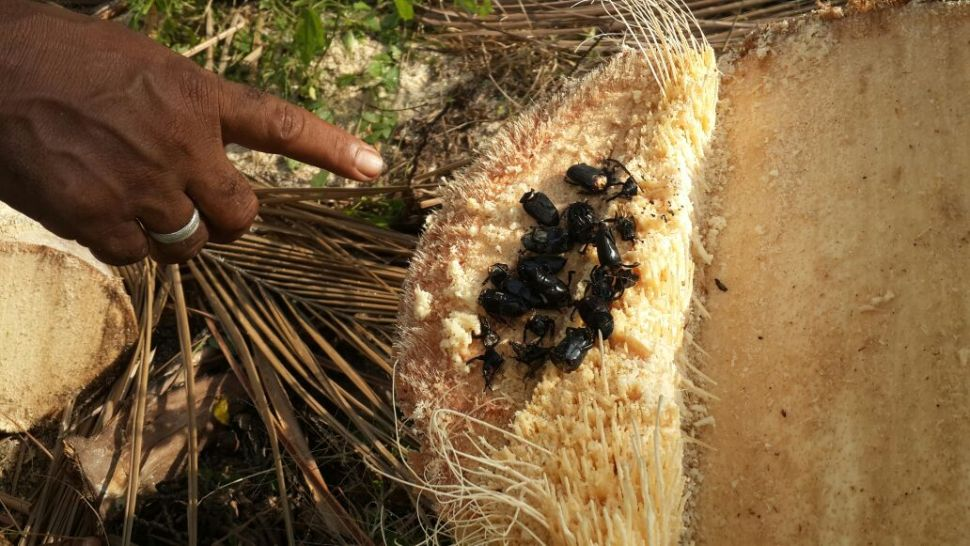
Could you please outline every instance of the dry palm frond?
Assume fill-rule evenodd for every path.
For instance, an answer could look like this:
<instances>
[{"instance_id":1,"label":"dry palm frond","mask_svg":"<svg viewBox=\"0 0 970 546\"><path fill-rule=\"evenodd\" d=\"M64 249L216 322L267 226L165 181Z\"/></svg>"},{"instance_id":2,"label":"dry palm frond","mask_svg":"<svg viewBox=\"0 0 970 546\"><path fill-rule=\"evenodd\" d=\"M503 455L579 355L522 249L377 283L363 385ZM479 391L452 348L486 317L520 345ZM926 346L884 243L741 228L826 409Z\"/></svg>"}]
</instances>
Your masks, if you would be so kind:
<instances>
[{"instance_id":1,"label":"dry palm frond","mask_svg":"<svg viewBox=\"0 0 970 546\"><path fill-rule=\"evenodd\" d=\"M188 476L188 506L187 510L188 528L188 540L189 546L197 545L198 521L198 443L197 422L195 412L195 370L193 364L188 312L186 307L179 266L172 265L167 269L172 282L175 301L175 309L180 347L180 352L183 364L188 412L187 440Z\"/></svg>"},{"instance_id":2,"label":"dry palm frond","mask_svg":"<svg viewBox=\"0 0 970 546\"><path fill-rule=\"evenodd\" d=\"M466 51L474 55L481 53L483 44L499 47L511 44L531 44L540 48L558 51L573 59L584 56L593 48L609 53L617 51L629 36L623 23L614 18L608 3L570 0L492 0L492 12L488 15L474 15L447 2L418 7L418 20L438 31L435 38L451 49ZM718 0L687 0L684 4L696 19L695 35L704 35L712 47L720 51L750 31L772 21L808 12L818 7L816 0L739 0L726 2ZM835 1L832 5L842 5L845 1Z\"/></svg>"},{"instance_id":3,"label":"dry palm frond","mask_svg":"<svg viewBox=\"0 0 970 546\"><path fill-rule=\"evenodd\" d=\"M212 245L182 271L171 268L163 276L153 263L119 269L130 291L143 333L116 381L97 392L65 418L62 434L90 435L102 429L113 417L133 406L128 437L140 438L139 413L151 383L159 393L193 376L193 365L183 363L192 343L188 325L188 313L204 317L214 341L267 424L271 449L280 441L299 472L326 527L355 545L371 543L370 535L349 515L342 500L331 490L312 453L297 415L310 416L338 436L367 464L393 475L402 471L394 435L396 418L390 405L390 354L400 288L414 243L412 236L386 230L348 216L339 209L355 197L392 193L402 188L283 190L256 188L264 202L260 222L252 232L231 245ZM78 483L71 459L56 444L45 483L32 502L30 517L23 529L21 544L32 544L59 537L88 536L103 532L98 512ZM152 365L151 333L173 308L183 353L164 364ZM287 538L294 544L297 538L287 500L282 452L274 457ZM130 538L136 514L137 479L131 481L126 505L125 538ZM190 484L189 526L193 528L198 492ZM198 472L190 462L190 482L197 480ZM195 310L185 300L194 296L198 297Z\"/></svg>"},{"instance_id":4,"label":"dry palm frond","mask_svg":"<svg viewBox=\"0 0 970 546\"><path fill-rule=\"evenodd\" d=\"M289 397L292 393L315 416L346 440L365 462L394 475L401 470L398 454L392 449L395 418L388 403L390 346L400 287L414 238L384 230L350 218L337 210L305 199L337 199L379 193L375 191L321 190L275 190L267 188L258 191L265 200L260 223L252 234L231 245L214 245L189 267L218 323L213 330L228 361L259 406L266 424L275 431L300 470L326 526L359 543L369 543L370 538L350 516L329 488L312 455ZM398 188L382 188L386 194ZM227 332L226 340L216 330Z\"/></svg>"},{"instance_id":5,"label":"dry palm frond","mask_svg":"<svg viewBox=\"0 0 970 546\"><path fill-rule=\"evenodd\" d=\"M142 437L148 393L149 373L152 359L148 351L143 351L137 375L137 392L135 402L134 416L131 425L133 432L133 438L129 470L128 491L125 508L124 528L122 542L126 546L130 545L131 541L136 506L141 465ZM145 294L144 315L148 317L153 317L154 281L156 267L147 265L147 289ZM141 345L146 348L151 346L153 329L150 325L150 321L146 321L141 333L142 338Z\"/></svg>"}]
</instances>

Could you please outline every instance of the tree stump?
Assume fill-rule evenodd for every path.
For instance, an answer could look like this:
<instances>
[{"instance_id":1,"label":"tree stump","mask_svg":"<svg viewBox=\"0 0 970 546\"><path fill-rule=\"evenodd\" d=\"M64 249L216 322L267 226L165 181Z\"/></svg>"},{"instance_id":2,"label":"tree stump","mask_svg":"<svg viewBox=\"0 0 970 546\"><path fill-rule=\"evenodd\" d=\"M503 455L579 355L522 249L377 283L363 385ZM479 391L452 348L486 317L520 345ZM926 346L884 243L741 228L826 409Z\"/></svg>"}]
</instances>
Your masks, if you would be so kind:
<instances>
[{"instance_id":1,"label":"tree stump","mask_svg":"<svg viewBox=\"0 0 970 546\"><path fill-rule=\"evenodd\" d=\"M108 266L96 260L86 248L53 235L36 222L0 203L0 431L15 432L31 428L58 411L73 397L105 371L136 338L137 328L134 312L122 282Z\"/></svg>"}]
</instances>

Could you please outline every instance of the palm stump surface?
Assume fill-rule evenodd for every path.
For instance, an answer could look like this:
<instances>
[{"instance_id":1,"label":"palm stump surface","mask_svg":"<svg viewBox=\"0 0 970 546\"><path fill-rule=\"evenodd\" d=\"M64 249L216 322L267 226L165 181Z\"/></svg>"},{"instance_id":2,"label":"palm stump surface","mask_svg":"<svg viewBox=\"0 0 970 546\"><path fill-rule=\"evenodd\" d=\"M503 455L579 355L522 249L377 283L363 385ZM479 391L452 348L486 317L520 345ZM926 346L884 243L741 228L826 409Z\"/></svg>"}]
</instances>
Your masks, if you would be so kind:
<instances>
[{"instance_id":1,"label":"palm stump surface","mask_svg":"<svg viewBox=\"0 0 970 546\"><path fill-rule=\"evenodd\" d=\"M699 437L716 449L703 451L696 514L700 544L765 544L957 544L970 534L970 474L966 471L970 443L970 79L970 4L909 5L827 22L809 19L761 39L726 71L722 84L713 156L704 184L711 189L704 227L721 233L707 244L715 257L703 273L709 316L696 337L708 356L696 354L721 400L708 403L715 425ZM713 286L716 277L729 289L724 293Z\"/></svg>"}]
</instances>

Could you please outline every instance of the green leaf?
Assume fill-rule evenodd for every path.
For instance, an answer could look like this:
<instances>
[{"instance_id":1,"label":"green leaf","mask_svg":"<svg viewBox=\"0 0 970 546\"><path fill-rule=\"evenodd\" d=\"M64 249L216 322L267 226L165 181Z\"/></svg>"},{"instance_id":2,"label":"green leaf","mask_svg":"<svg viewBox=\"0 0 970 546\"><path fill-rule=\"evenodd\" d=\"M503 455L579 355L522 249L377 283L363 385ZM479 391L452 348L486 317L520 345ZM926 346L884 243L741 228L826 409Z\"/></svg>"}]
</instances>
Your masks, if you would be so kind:
<instances>
[{"instance_id":1,"label":"green leaf","mask_svg":"<svg viewBox=\"0 0 970 546\"><path fill-rule=\"evenodd\" d=\"M319 188L326 187L329 182L330 177L330 173L321 169L317 174L312 177L310 181L310 186L312 187Z\"/></svg>"},{"instance_id":2,"label":"green leaf","mask_svg":"<svg viewBox=\"0 0 970 546\"><path fill-rule=\"evenodd\" d=\"M359 77L357 74L345 74L337 77L335 81L338 87L343 88L356 84Z\"/></svg>"},{"instance_id":3,"label":"green leaf","mask_svg":"<svg viewBox=\"0 0 970 546\"><path fill-rule=\"evenodd\" d=\"M308 9L304 9L300 15L294 38L295 44L301 59L304 64L308 64L320 53L324 50L327 44L326 34L319 16L314 10Z\"/></svg>"},{"instance_id":4,"label":"green leaf","mask_svg":"<svg viewBox=\"0 0 970 546\"><path fill-rule=\"evenodd\" d=\"M405 209L405 203L402 199L396 198L381 198L377 199L367 198L363 198L351 207L345 210L345 214L371 223L379 227L387 228L401 216Z\"/></svg>"},{"instance_id":5,"label":"green leaf","mask_svg":"<svg viewBox=\"0 0 970 546\"><path fill-rule=\"evenodd\" d=\"M290 171L290 172L294 172L302 167L307 165L299 161L286 157L285 162Z\"/></svg>"},{"instance_id":6,"label":"green leaf","mask_svg":"<svg viewBox=\"0 0 970 546\"><path fill-rule=\"evenodd\" d=\"M380 19L376 14L368 17L362 21L362 26L366 29L375 32L380 31L381 25Z\"/></svg>"},{"instance_id":7,"label":"green leaf","mask_svg":"<svg viewBox=\"0 0 970 546\"><path fill-rule=\"evenodd\" d=\"M396 92L398 89L400 78L400 70L398 66L394 65L389 67L385 72L382 79L382 84L386 90L392 93Z\"/></svg>"},{"instance_id":8,"label":"green leaf","mask_svg":"<svg viewBox=\"0 0 970 546\"><path fill-rule=\"evenodd\" d=\"M406 21L411 21L414 17L414 10L412 0L394 0L394 5L400 18Z\"/></svg>"},{"instance_id":9,"label":"green leaf","mask_svg":"<svg viewBox=\"0 0 970 546\"><path fill-rule=\"evenodd\" d=\"M344 49L348 52L352 52L357 48L358 42L357 38L355 34L352 30L348 30L343 34L342 39Z\"/></svg>"},{"instance_id":10,"label":"green leaf","mask_svg":"<svg viewBox=\"0 0 970 546\"><path fill-rule=\"evenodd\" d=\"M381 79L385 73L386 65L384 61L377 56L368 65L365 72L368 76L374 79Z\"/></svg>"},{"instance_id":11,"label":"green leaf","mask_svg":"<svg viewBox=\"0 0 970 546\"><path fill-rule=\"evenodd\" d=\"M454 0L457 6L472 14L480 16L488 15L492 13L492 5L491 0Z\"/></svg>"},{"instance_id":12,"label":"green leaf","mask_svg":"<svg viewBox=\"0 0 970 546\"><path fill-rule=\"evenodd\" d=\"M402 19L396 11L392 11L385 14L381 19L381 30L388 33L391 37L386 39L400 40L400 35L397 31L397 27Z\"/></svg>"},{"instance_id":13,"label":"green leaf","mask_svg":"<svg viewBox=\"0 0 970 546\"><path fill-rule=\"evenodd\" d=\"M317 109L314 112L317 116L324 120L328 122L333 123L335 118L333 111L327 107L322 106Z\"/></svg>"}]
</instances>

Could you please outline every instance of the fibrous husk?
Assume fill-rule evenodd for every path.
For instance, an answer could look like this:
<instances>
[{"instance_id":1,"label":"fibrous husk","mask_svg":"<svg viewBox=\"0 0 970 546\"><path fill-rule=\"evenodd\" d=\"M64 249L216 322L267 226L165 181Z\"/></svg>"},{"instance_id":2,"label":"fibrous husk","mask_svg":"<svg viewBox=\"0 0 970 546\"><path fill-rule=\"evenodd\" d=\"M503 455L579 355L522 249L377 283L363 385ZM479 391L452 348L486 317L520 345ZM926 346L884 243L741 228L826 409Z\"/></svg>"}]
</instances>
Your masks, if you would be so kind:
<instances>
[{"instance_id":1,"label":"fibrous husk","mask_svg":"<svg viewBox=\"0 0 970 546\"><path fill-rule=\"evenodd\" d=\"M717 80L711 48L686 38L684 16L672 6L633 2L619 8L617 17L639 27L630 32L644 41L660 39L660 44L626 51L553 102L524 115L490 144L485 156L446 189L443 209L430 219L409 275L402 312L403 334L398 349L397 395L425 440L423 452L413 459L421 485L434 493L443 517L460 543L559 544L672 544L680 537L683 481L679 394L684 386L676 365L692 284L690 193L695 170L712 129ZM515 263L521 237L533 223L524 212L518 199L531 188L545 192L559 206L587 198L605 218L623 211L636 219L639 241L624 246L623 260L635 266L641 282L614 305L615 334L590 353L578 371L566 374L549 364L536 381L506 353L506 362L491 391L485 391L480 368L464 363L483 350L472 336L479 333L477 298L490 263ZM607 156L621 161L640 183L640 195L627 202L583 196L562 180L568 166L581 162L595 164ZM598 261L591 248L584 254L572 253L567 267L581 280ZM522 321L503 326L492 321L503 338L518 339ZM581 322L566 311L558 315L556 332ZM574 283L577 297L583 283Z\"/></svg>"}]
</instances>

